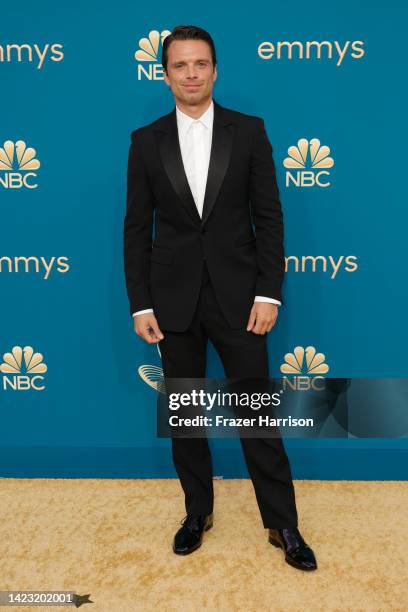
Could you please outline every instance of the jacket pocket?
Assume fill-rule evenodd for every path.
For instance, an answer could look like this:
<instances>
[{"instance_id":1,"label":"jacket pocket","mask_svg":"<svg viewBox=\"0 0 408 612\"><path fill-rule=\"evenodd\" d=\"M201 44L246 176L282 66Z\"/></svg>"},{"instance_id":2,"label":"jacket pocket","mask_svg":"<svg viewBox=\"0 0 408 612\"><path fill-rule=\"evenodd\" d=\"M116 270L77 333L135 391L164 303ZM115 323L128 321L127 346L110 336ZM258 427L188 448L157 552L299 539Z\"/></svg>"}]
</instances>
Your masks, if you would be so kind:
<instances>
[{"instance_id":1,"label":"jacket pocket","mask_svg":"<svg viewBox=\"0 0 408 612\"><path fill-rule=\"evenodd\" d=\"M242 237L236 240L235 242L235 246L242 246L252 242L256 240L256 235L255 237L252 233L251 235L247 235L246 237Z\"/></svg>"},{"instance_id":2,"label":"jacket pocket","mask_svg":"<svg viewBox=\"0 0 408 612\"><path fill-rule=\"evenodd\" d=\"M150 258L152 262L167 265L172 264L174 255L172 250L168 248L154 245L153 244Z\"/></svg>"}]
</instances>

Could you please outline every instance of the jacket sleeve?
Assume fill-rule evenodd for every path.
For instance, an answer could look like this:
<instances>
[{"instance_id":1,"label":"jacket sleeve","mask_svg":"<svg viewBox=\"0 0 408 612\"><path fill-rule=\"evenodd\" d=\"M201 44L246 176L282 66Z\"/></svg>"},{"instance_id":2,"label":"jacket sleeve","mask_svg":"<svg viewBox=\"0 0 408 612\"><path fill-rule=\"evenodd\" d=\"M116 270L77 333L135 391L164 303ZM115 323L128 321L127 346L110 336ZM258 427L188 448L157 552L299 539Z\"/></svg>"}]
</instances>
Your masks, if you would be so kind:
<instances>
[{"instance_id":1,"label":"jacket sleeve","mask_svg":"<svg viewBox=\"0 0 408 612\"><path fill-rule=\"evenodd\" d=\"M272 148L266 133L263 119L256 118L254 134L252 144L250 168L250 190L249 194L252 218L255 227L258 269L258 274L255 295L265 295L282 302L281 290L284 277L285 263L283 241L284 236L283 225L283 218L276 176L275 166L273 161Z\"/></svg>"},{"instance_id":2,"label":"jacket sleeve","mask_svg":"<svg viewBox=\"0 0 408 612\"><path fill-rule=\"evenodd\" d=\"M152 303L149 286L150 266L150 259L152 244L152 236L154 209L154 199L148 179L146 168L141 149L140 138L140 130L131 133L131 143L129 151L127 174L127 186L126 213L124 221L124 262L127 292L130 304L130 314L140 310L152 308Z\"/></svg>"}]
</instances>

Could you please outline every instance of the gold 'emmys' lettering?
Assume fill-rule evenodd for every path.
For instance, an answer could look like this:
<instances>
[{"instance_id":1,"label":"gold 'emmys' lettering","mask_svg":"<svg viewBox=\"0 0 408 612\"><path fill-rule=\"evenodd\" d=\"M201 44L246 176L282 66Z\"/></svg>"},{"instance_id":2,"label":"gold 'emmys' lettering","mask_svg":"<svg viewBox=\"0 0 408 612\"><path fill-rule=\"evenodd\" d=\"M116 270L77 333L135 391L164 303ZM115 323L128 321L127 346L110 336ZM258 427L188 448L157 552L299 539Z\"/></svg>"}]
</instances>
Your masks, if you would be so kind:
<instances>
[{"instance_id":1,"label":"gold 'emmys' lettering","mask_svg":"<svg viewBox=\"0 0 408 612\"><path fill-rule=\"evenodd\" d=\"M337 41L308 41L304 42L300 41L279 41L274 43L269 41L266 41L259 44L257 51L260 58L264 60L270 60L275 59L280 60L284 59L289 60L336 60L336 66L339 67L343 62L347 55L354 59L361 59L365 54L364 45L364 41L347 41L342 44Z\"/></svg>"},{"instance_id":2,"label":"gold 'emmys' lettering","mask_svg":"<svg viewBox=\"0 0 408 612\"><path fill-rule=\"evenodd\" d=\"M36 63L38 71L42 68L46 60L47 59L53 62L61 62L64 58L63 45L56 43L50 44L48 43L42 46L36 44L32 45L25 43L21 44L12 44L0 45L0 62L17 63Z\"/></svg>"},{"instance_id":3,"label":"gold 'emmys' lettering","mask_svg":"<svg viewBox=\"0 0 408 612\"><path fill-rule=\"evenodd\" d=\"M316 273L318 272L329 273L331 279L335 279L340 270L351 273L358 270L357 256L351 255L334 257L330 255L328 256L319 255L315 256L309 255L299 256L285 256L285 272L309 272Z\"/></svg>"},{"instance_id":4,"label":"gold 'emmys' lettering","mask_svg":"<svg viewBox=\"0 0 408 612\"><path fill-rule=\"evenodd\" d=\"M44 280L48 280L51 274L55 271L61 273L65 273L69 271L70 267L68 263L69 259L68 257L53 257L49 258L32 256L28 257L18 256L14 257L0 256L0 274L4 273L25 274L30 273L41 274Z\"/></svg>"}]
</instances>

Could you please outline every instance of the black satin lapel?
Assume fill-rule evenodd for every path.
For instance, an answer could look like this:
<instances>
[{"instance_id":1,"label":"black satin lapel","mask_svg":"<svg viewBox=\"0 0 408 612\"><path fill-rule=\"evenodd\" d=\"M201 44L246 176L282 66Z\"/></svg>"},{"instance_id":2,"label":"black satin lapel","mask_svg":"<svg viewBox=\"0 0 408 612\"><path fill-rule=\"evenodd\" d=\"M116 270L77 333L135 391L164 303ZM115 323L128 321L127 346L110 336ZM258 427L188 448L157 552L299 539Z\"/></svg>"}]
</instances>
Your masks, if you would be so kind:
<instances>
[{"instance_id":1,"label":"black satin lapel","mask_svg":"<svg viewBox=\"0 0 408 612\"><path fill-rule=\"evenodd\" d=\"M169 128L167 132L156 133L159 140L159 149L163 164L169 179L175 191L178 195L184 207L195 223L201 224L201 219L196 206L188 181L183 164L180 146L177 131L176 116L175 111L168 125Z\"/></svg>"},{"instance_id":2,"label":"black satin lapel","mask_svg":"<svg viewBox=\"0 0 408 612\"><path fill-rule=\"evenodd\" d=\"M214 206L228 167L232 151L233 136L234 124L224 125L222 121L218 119L217 107L214 116L213 130L210 161L203 207L202 223L204 224L208 218Z\"/></svg>"}]
</instances>

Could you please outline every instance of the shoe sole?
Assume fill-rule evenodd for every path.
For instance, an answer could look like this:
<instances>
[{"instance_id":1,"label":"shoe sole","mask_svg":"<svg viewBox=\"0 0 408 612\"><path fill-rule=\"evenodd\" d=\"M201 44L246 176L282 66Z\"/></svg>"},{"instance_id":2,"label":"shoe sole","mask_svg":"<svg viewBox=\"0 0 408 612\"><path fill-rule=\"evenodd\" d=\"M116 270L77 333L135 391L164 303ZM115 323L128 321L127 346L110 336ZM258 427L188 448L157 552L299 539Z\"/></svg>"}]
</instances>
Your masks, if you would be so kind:
<instances>
[{"instance_id":1,"label":"shoe sole","mask_svg":"<svg viewBox=\"0 0 408 612\"><path fill-rule=\"evenodd\" d=\"M175 554L182 555L187 555L193 552L199 548L202 544L202 541L195 546L186 551L176 551L173 545L173 551ZM208 531L209 529L213 527L213 523L211 523L204 528L204 531Z\"/></svg>"},{"instance_id":2,"label":"shoe sole","mask_svg":"<svg viewBox=\"0 0 408 612\"><path fill-rule=\"evenodd\" d=\"M301 565L298 564L285 554L285 560L288 564L297 569L299 569L303 571L313 571L317 569L317 565L316 567L305 567ZM279 542L273 538L269 538L269 542L274 546L283 550L283 548L280 542Z\"/></svg>"}]
</instances>

